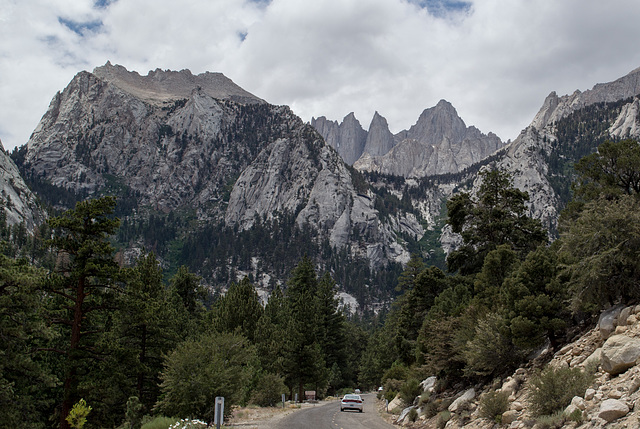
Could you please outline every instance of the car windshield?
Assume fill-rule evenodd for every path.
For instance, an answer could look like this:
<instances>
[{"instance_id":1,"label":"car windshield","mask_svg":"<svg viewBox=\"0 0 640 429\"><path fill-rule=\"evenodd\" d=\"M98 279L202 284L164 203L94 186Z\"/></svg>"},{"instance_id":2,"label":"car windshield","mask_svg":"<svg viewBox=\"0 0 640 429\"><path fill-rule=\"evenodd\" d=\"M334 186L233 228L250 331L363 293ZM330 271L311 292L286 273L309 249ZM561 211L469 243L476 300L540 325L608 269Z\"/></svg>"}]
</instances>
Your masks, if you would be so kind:
<instances>
[{"instance_id":1,"label":"car windshield","mask_svg":"<svg viewBox=\"0 0 640 429\"><path fill-rule=\"evenodd\" d=\"M343 399L360 399L359 395L348 394L346 395L345 395Z\"/></svg>"}]
</instances>

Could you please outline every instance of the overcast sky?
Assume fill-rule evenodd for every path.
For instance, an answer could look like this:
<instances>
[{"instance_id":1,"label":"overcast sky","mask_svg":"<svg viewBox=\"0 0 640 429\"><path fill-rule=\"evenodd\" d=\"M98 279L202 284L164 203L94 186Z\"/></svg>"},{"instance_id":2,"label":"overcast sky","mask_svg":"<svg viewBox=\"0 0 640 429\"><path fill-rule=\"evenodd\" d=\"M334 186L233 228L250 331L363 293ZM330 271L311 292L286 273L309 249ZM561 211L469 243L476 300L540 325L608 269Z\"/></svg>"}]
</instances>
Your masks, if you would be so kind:
<instances>
[{"instance_id":1,"label":"overcast sky","mask_svg":"<svg viewBox=\"0 0 640 429\"><path fill-rule=\"evenodd\" d=\"M640 65L640 0L627 0L179 0L0 0L0 137L6 150L26 143L56 92L63 89L76 73L102 65L108 60L144 75L157 68L175 70L190 69L194 74L210 71L221 72L247 90L273 104L287 104L305 121L321 116L340 121L352 110L366 130L376 110L387 119L393 133L412 126L422 111L445 99L452 103L467 125L474 125L485 133L492 131L504 140L514 139L531 121L551 90L563 95L622 77Z\"/></svg>"}]
</instances>

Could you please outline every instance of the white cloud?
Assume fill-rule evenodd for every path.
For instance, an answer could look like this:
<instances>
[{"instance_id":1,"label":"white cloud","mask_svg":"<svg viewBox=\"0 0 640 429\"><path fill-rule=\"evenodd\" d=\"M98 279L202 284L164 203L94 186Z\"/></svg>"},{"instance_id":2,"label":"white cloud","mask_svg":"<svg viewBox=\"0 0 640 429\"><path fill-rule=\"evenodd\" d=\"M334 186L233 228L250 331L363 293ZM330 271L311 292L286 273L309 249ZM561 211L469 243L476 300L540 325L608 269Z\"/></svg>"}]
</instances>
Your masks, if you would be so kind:
<instances>
[{"instance_id":1,"label":"white cloud","mask_svg":"<svg viewBox=\"0 0 640 429\"><path fill-rule=\"evenodd\" d=\"M433 8L438 5L464 6L463 2L432 0L317 0L309 2L294 0L251 1L247 0L119 0L99 8L91 0L0 0L0 138L8 149L26 142L56 91L63 89L76 72L103 64L108 60L144 74L156 68L181 70L187 68L193 72L220 71L251 92L275 104L288 104L305 120L322 115L339 120L353 110L366 129L375 110L387 118L393 132L412 126L423 109L433 106L442 98L451 101L467 124L512 140L532 119L547 94L553 90L563 94L591 88L595 83L615 80L640 65L640 52L637 48L637 24L640 18L640 3L635 0L476 0L468 7L451 8L447 14Z\"/></svg>"}]
</instances>

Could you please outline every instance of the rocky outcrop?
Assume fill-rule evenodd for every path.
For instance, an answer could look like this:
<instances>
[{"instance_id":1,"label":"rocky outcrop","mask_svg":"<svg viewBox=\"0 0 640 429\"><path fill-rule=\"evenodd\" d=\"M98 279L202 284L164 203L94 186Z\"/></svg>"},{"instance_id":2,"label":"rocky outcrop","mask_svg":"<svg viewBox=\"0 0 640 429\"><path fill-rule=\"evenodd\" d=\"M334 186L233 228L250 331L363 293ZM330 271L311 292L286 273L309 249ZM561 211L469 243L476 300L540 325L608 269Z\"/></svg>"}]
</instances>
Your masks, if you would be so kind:
<instances>
[{"instance_id":1,"label":"rocky outcrop","mask_svg":"<svg viewBox=\"0 0 640 429\"><path fill-rule=\"evenodd\" d=\"M612 82L597 84L592 89L582 92L576 90L573 94L560 97L553 91L545 100L542 107L536 115L530 126L540 130L566 116L574 111L589 105L601 102L613 102L633 97L640 94L640 68L637 68L625 76Z\"/></svg>"},{"instance_id":2,"label":"rocky outcrop","mask_svg":"<svg viewBox=\"0 0 640 429\"><path fill-rule=\"evenodd\" d=\"M456 173L492 155L504 145L495 134L484 135L476 127L467 127L454 108L449 102L442 100L434 107L423 111L415 125L394 135L390 132L387 120L375 111L368 132L364 133L366 143L359 153L361 138L359 125L355 128L358 132L344 133L343 129L352 129L355 118L352 113L346 117L341 124L327 120L323 117L312 120L312 124L329 144L339 152L345 161L362 171L371 171L410 178L417 178L439 174Z\"/></svg>"},{"instance_id":3,"label":"rocky outcrop","mask_svg":"<svg viewBox=\"0 0 640 429\"><path fill-rule=\"evenodd\" d=\"M488 157L504 146L501 140L494 134L484 135L476 127L467 127L451 104L442 99L435 107L423 111L416 124L406 131L402 131L394 136L396 145L385 154L377 155L365 149L365 154L353 165L360 170L372 171L411 178L417 178L434 175L456 173Z\"/></svg>"},{"instance_id":4,"label":"rocky outcrop","mask_svg":"<svg viewBox=\"0 0 640 429\"><path fill-rule=\"evenodd\" d=\"M636 138L640 137L640 99L636 96L633 101L623 106L619 115L609 129L609 134L614 137L621 139L626 138Z\"/></svg>"},{"instance_id":5,"label":"rocky outcrop","mask_svg":"<svg viewBox=\"0 0 640 429\"><path fill-rule=\"evenodd\" d=\"M105 65L94 69L92 74L99 78L109 82L119 88L125 93L133 95L140 100L162 104L168 101L185 99L190 97L196 87L209 97L220 100L229 100L244 104L265 103L265 101L246 91L221 73L206 72L198 75L193 75L189 70L175 71L157 69L149 72L147 76L142 76L135 72L131 72L119 65L113 65L108 61Z\"/></svg>"},{"instance_id":6,"label":"rocky outcrop","mask_svg":"<svg viewBox=\"0 0 640 429\"><path fill-rule=\"evenodd\" d=\"M38 206L35 196L28 187L19 172L17 167L13 161L4 150L0 141L0 201L6 221L7 226L12 226L20 224L24 224L27 231L32 232L37 224L41 223L45 217L44 211Z\"/></svg>"},{"instance_id":7,"label":"rocky outcrop","mask_svg":"<svg viewBox=\"0 0 640 429\"><path fill-rule=\"evenodd\" d=\"M347 164L352 165L361 155L365 147L367 139L367 133L360 124L353 113L349 113L343 120L341 124L335 121L330 121L323 116L318 118L312 118L311 124L323 137L327 143L336 150Z\"/></svg>"},{"instance_id":8,"label":"rocky outcrop","mask_svg":"<svg viewBox=\"0 0 640 429\"><path fill-rule=\"evenodd\" d=\"M327 232L331 246L340 248L348 245L354 231L361 237L365 237L365 242L353 250L371 261L372 265L377 266L388 260L406 262L410 254L393 240L396 232L408 233L420 238L425 232L417 218L409 214L392 218L382 223L374 206L376 196L371 193L363 194L356 191L349 172L338 156L318 139L310 145L300 144L294 140L281 139L266 147L251 165L243 171L233 187L225 218L228 225L239 225L242 230L251 227L256 218L270 218L284 212L297 213L296 222L301 226L306 224ZM318 151L314 157L310 154L314 151Z\"/></svg>"},{"instance_id":9,"label":"rocky outcrop","mask_svg":"<svg viewBox=\"0 0 640 429\"><path fill-rule=\"evenodd\" d=\"M394 137L390 130L386 119L383 117L376 111L371 122L367 136L365 146L363 152L373 157L382 156L388 153L395 145Z\"/></svg>"}]
</instances>

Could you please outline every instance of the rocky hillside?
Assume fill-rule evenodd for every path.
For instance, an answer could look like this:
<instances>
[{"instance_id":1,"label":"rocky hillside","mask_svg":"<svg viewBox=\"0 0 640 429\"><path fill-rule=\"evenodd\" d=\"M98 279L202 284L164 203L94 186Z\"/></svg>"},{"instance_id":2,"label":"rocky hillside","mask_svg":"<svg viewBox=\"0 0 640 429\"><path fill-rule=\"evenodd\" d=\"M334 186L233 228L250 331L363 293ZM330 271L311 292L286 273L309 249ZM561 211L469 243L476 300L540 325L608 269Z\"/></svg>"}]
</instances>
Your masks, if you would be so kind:
<instances>
[{"instance_id":1,"label":"rocky hillside","mask_svg":"<svg viewBox=\"0 0 640 429\"><path fill-rule=\"evenodd\" d=\"M593 89L559 97L554 91L546 98L541 108L530 125L510 145L504 157L496 165L513 172L515 184L521 189L529 192L531 199L531 215L541 219L551 229L555 228L559 211L568 200L568 191L571 175L569 165L587 154L594 152L597 146L608 138L640 138L638 126L640 119L638 108L638 95L640 95L640 69L636 69L627 75L613 82L595 85Z\"/></svg>"},{"instance_id":2,"label":"rocky hillside","mask_svg":"<svg viewBox=\"0 0 640 429\"><path fill-rule=\"evenodd\" d=\"M597 326L557 350L547 348L539 352L538 357L503 380L496 380L492 383L457 391L451 389L437 392L437 377L430 377L422 383L427 399L420 401L417 397L414 405L404 408L399 398L389 404L390 410L396 413L395 424L413 428L433 428L437 427L475 429L488 429L496 427L496 422L482 416L482 409L489 392L502 392L509 398L506 408L500 415L501 426L512 429L573 428L637 428L640 424L640 318L640 306L617 306L603 313ZM549 367L556 369L576 368L594 374L586 388L564 404L560 404L561 411L551 419L541 419L537 417L532 406L533 375ZM409 415L412 408L418 412L415 422L410 422Z\"/></svg>"},{"instance_id":3,"label":"rocky hillside","mask_svg":"<svg viewBox=\"0 0 640 429\"><path fill-rule=\"evenodd\" d=\"M417 241L425 234L418 210L385 209L385 202L396 199L370 186L358 172L350 169L311 126L304 123L285 106L273 106L243 90L221 74L209 73L193 76L187 69L179 72L156 70L144 76L109 63L90 72L80 72L53 100L28 143L16 151L14 157L28 180L51 204L72 205L60 195L70 194L80 198L108 193L120 196L118 215L124 220L119 237L128 254L137 255L136 249L156 250L168 264L186 262L215 285L245 274L261 274L260 284L283 280L286 273L306 251L322 266L329 267L331 259L353 261L375 271L406 262L410 258L406 240ZM275 259L275 248L295 243L299 248L282 250L285 261ZM360 275L360 287L371 281L370 274ZM270 243L259 237L265 228L272 239ZM277 264L279 273L269 270Z\"/></svg>"}]
</instances>

